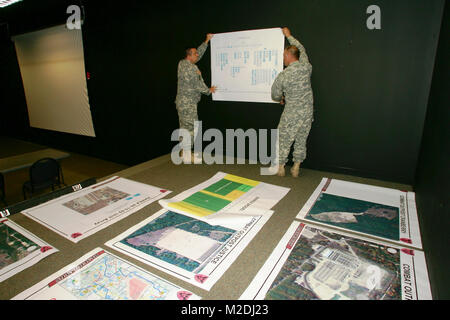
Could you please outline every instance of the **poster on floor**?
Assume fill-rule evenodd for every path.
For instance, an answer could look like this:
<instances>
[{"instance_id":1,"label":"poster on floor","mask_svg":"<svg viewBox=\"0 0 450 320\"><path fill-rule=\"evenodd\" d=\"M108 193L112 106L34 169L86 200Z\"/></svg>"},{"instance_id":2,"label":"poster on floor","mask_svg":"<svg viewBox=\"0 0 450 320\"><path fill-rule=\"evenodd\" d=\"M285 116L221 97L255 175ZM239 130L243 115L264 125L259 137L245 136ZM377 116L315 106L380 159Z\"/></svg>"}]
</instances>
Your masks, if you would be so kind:
<instances>
[{"instance_id":1,"label":"poster on floor","mask_svg":"<svg viewBox=\"0 0 450 320\"><path fill-rule=\"evenodd\" d=\"M7 219L0 219L0 282L1 282L18 273L32 266L52 254L59 251L58 250L12 221Z\"/></svg>"},{"instance_id":2,"label":"poster on floor","mask_svg":"<svg viewBox=\"0 0 450 320\"><path fill-rule=\"evenodd\" d=\"M116 176L104 181L29 209L22 211L23 214L73 242L77 242L114 223L126 217L170 193L172 191Z\"/></svg>"},{"instance_id":3,"label":"poster on floor","mask_svg":"<svg viewBox=\"0 0 450 320\"><path fill-rule=\"evenodd\" d=\"M422 245L415 201L415 193L411 192L327 178L323 179L298 214L297 218L307 222L312 222L368 236L406 246L422 249Z\"/></svg>"},{"instance_id":4,"label":"poster on floor","mask_svg":"<svg viewBox=\"0 0 450 320\"><path fill-rule=\"evenodd\" d=\"M253 216L247 224L240 229L233 229L218 225L212 225L189 216L163 209L106 243L107 246L176 277L206 290L210 290L255 236L270 217L270 213L259 216Z\"/></svg>"},{"instance_id":5,"label":"poster on floor","mask_svg":"<svg viewBox=\"0 0 450 320\"><path fill-rule=\"evenodd\" d=\"M145 270L121 258L98 247L84 255L79 259L14 297L11 300L189 300L199 300L200 297Z\"/></svg>"},{"instance_id":6,"label":"poster on floor","mask_svg":"<svg viewBox=\"0 0 450 320\"><path fill-rule=\"evenodd\" d=\"M432 300L424 252L415 250L380 241L374 241L364 238L336 232L328 228L306 225L298 221L294 221L261 269L239 299L272 300Z\"/></svg>"},{"instance_id":7,"label":"poster on floor","mask_svg":"<svg viewBox=\"0 0 450 320\"><path fill-rule=\"evenodd\" d=\"M235 228L239 228L248 223L252 218L252 216L258 216L270 212L270 209L284 197L289 192L290 188L288 188L253 180L222 172L218 172L211 178L185 191L170 199L165 199L158 201L162 206L169 211L181 213L206 222L213 225L221 225Z\"/></svg>"}]
</instances>

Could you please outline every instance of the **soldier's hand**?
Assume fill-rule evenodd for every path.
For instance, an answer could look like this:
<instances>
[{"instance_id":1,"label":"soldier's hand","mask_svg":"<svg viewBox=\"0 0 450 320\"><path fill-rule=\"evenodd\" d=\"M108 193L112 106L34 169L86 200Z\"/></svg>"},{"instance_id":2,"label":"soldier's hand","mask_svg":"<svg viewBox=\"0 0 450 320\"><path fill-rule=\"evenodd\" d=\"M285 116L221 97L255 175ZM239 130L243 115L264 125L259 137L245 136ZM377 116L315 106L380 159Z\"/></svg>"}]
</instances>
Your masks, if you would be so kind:
<instances>
[{"instance_id":1,"label":"soldier's hand","mask_svg":"<svg viewBox=\"0 0 450 320\"><path fill-rule=\"evenodd\" d=\"M209 33L208 33L206 37L206 43L207 43L211 40L214 35L215 34Z\"/></svg>"},{"instance_id":2,"label":"soldier's hand","mask_svg":"<svg viewBox=\"0 0 450 320\"><path fill-rule=\"evenodd\" d=\"M280 102L280 105L284 105L285 103L284 97L283 96Z\"/></svg>"},{"instance_id":3,"label":"soldier's hand","mask_svg":"<svg viewBox=\"0 0 450 320\"><path fill-rule=\"evenodd\" d=\"M209 90L211 93L215 93L215 92L217 88L216 86L211 86L213 87L209 88Z\"/></svg>"},{"instance_id":4,"label":"soldier's hand","mask_svg":"<svg viewBox=\"0 0 450 320\"><path fill-rule=\"evenodd\" d=\"M287 27L283 27L282 30L283 33L285 37L287 37L291 36L291 32L290 31Z\"/></svg>"}]
</instances>

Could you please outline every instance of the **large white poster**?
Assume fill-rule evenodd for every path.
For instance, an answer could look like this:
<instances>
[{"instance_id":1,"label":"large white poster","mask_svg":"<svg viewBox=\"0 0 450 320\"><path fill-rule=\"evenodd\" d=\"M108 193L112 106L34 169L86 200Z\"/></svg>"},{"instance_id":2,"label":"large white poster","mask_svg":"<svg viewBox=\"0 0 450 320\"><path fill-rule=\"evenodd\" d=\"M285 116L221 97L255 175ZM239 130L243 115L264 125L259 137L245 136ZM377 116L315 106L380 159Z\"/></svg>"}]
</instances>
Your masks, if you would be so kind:
<instances>
[{"instance_id":1,"label":"large white poster","mask_svg":"<svg viewBox=\"0 0 450 320\"><path fill-rule=\"evenodd\" d=\"M415 201L415 193L393 189L327 178L323 178L321 182L300 211L296 218L303 220L336 228L360 234L364 236L374 237L404 246L409 246L422 249L419 225Z\"/></svg>"},{"instance_id":2,"label":"large white poster","mask_svg":"<svg viewBox=\"0 0 450 320\"><path fill-rule=\"evenodd\" d=\"M0 219L0 282L1 282L35 264L44 258L58 251L58 250L12 221L7 219Z\"/></svg>"},{"instance_id":3,"label":"large white poster","mask_svg":"<svg viewBox=\"0 0 450 320\"><path fill-rule=\"evenodd\" d=\"M157 187L115 176L109 179L96 184L29 209L23 210L23 214L75 243L95 233L141 209L146 206L170 193L171 191Z\"/></svg>"},{"instance_id":4,"label":"large white poster","mask_svg":"<svg viewBox=\"0 0 450 320\"><path fill-rule=\"evenodd\" d=\"M222 172L218 172L211 178L185 191L170 199L165 199L158 201L167 211L171 211L183 214L206 222L213 225L219 225L232 228L241 228L247 224L252 218L252 216L260 216L273 211L269 210L274 206L289 192L290 188L283 187L249 179Z\"/></svg>"},{"instance_id":5,"label":"large white poster","mask_svg":"<svg viewBox=\"0 0 450 320\"><path fill-rule=\"evenodd\" d=\"M209 291L228 269L268 220L271 215L270 211L263 215L252 217L246 225L239 229L234 229L218 225L212 225L200 220L184 215L163 209L106 243L110 247L133 258L152 266L201 288Z\"/></svg>"},{"instance_id":6,"label":"large white poster","mask_svg":"<svg viewBox=\"0 0 450 320\"><path fill-rule=\"evenodd\" d=\"M428 300L432 299L424 253L419 250L414 250L377 241L372 242L364 238L351 236L345 233L335 233L328 229L304 224L295 220L242 296L239 299L272 300Z\"/></svg>"},{"instance_id":7,"label":"large white poster","mask_svg":"<svg viewBox=\"0 0 450 320\"><path fill-rule=\"evenodd\" d=\"M11 300L189 300L198 300L200 297L137 266L98 247L67 266L14 297Z\"/></svg>"},{"instance_id":8,"label":"large white poster","mask_svg":"<svg viewBox=\"0 0 450 320\"><path fill-rule=\"evenodd\" d=\"M284 37L280 28L273 28L269 29L253 30L215 34L211 41L211 60L212 84L218 88L213 95L213 100L226 101L269 102L274 102L271 98L271 86L276 77L283 69L283 61Z\"/></svg>"}]
</instances>

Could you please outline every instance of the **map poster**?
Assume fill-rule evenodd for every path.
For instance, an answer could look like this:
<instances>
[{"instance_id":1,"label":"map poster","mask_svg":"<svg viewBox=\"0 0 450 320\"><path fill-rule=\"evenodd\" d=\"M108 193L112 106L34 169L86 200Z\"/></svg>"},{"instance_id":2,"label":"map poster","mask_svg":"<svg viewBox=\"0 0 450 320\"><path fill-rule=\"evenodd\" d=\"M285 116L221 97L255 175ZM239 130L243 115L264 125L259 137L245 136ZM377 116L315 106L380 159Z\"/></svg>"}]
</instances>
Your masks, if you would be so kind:
<instances>
[{"instance_id":1,"label":"map poster","mask_svg":"<svg viewBox=\"0 0 450 320\"><path fill-rule=\"evenodd\" d=\"M213 95L213 100L229 101L264 102L271 103L275 102L271 99L271 87L276 77L283 69L284 36L279 28L250 30L215 34L211 41L211 75L212 85L217 86L216 92Z\"/></svg>"},{"instance_id":2,"label":"map poster","mask_svg":"<svg viewBox=\"0 0 450 320\"><path fill-rule=\"evenodd\" d=\"M220 225L235 228L239 228L248 223L252 216L258 216L267 213L279 201L288 193L290 189L221 172L218 172L211 178L198 185L183 192L171 199L160 200L159 202L165 209L187 215L204 221L213 225Z\"/></svg>"},{"instance_id":3,"label":"map poster","mask_svg":"<svg viewBox=\"0 0 450 320\"><path fill-rule=\"evenodd\" d=\"M375 242L335 232L325 228L307 225L295 220L243 294L239 299L274 300L432 300L424 252L417 250L409 249L379 241Z\"/></svg>"},{"instance_id":4,"label":"map poster","mask_svg":"<svg viewBox=\"0 0 450 320\"><path fill-rule=\"evenodd\" d=\"M184 215L163 209L115 238L107 242L106 245L147 264L206 290L210 290L258 232L269 218L271 214L267 214L260 216L253 216L247 224L240 229L233 229L217 225L211 225L203 221Z\"/></svg>"},{"instance_id":5,"label":"map poster","mask_svg":"<svg viewBox=\"0 0 450 320\"><path fill-rule=\"evenodd\" d=\"M10 220L6 219L0 219L0 282L5 280L10 277L35 264L44 258L58 251L58 250Z\"/></svg>"},{"instance_id":6,"label":"map poster","mask_svg":"<svg viewBox=\"0 0 450 320\"><path fill-rule=\"evenodd\" d=\"M418 249L422 249L422 245L415 201L415 193L351 182L334 179L324 178L300 211L296 218L306 221L329 226L354 233Z\"/></svg>"},{"instance_id":7,"label":"map poster","mask_svg":"<svg viewBox=\"0 0 450 320\"><path fill-rule=\"evenodd\" d=\"M124 218L168 194L172 191L157 187L115 176L109 179L82 189L78 191L65 195L42 204L22 211L23 214L73 242L77 242L114 223Z\"/></svg>"},{"instance_id":8,"label":"map poster","mask_svg":"<svg viewBox=\"0 0 450 320\"><path fill-rule=\"evenodd\" d=\"M173 284L100 248L96 248L69 265L63 268L35 285L12 298L14 300L189 300L197 300L201 298Z\"/></svg>"}]
</instances>

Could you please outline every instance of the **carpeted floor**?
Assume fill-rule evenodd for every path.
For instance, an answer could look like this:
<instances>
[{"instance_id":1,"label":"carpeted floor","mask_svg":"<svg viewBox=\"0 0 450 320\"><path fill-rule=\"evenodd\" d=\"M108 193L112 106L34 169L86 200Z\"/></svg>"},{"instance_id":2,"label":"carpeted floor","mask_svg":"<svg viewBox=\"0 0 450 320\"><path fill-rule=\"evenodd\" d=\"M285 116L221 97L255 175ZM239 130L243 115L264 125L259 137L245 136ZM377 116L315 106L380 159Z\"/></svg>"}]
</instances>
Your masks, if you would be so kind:
<instances>
[{"instance_id":1,"label":"carpeted floor","mask_svg":"<svg viewBox=\"0 0 450 320\"><path fill-rule=\"evenodd\" d=\"M288 194L272 209L276 211L242 253L210 291L203 290L155 268L110 249L108 250L129 261L208 300L215 300L219 299L230 300L237 299L245 289L266 260L297 214L323 177L327 177L368 184L407 190L411 190L411 186L345 175L306 169L301 169L299 179L292 178L289 173L286 177L268 176L260 176L260 165L217 164L211 165L174 165L170 159L170 155L166 155L126 169L116 174L122 177L171 190L170 197L206 180L219 171L233 174L247 178L291 188ZM155 202L77 243L73 243L46 228L42 225L21 214L14 214L10 219L54 246L60 251L35 265L0 283L0 300L9 299L34 284L61 268L71 263L87 252L98 247L105 248L104 243L157 212L162 206Z\"/></svg>"}]
</instances>

